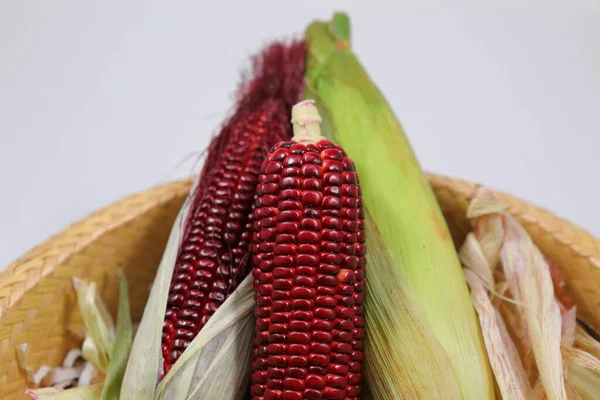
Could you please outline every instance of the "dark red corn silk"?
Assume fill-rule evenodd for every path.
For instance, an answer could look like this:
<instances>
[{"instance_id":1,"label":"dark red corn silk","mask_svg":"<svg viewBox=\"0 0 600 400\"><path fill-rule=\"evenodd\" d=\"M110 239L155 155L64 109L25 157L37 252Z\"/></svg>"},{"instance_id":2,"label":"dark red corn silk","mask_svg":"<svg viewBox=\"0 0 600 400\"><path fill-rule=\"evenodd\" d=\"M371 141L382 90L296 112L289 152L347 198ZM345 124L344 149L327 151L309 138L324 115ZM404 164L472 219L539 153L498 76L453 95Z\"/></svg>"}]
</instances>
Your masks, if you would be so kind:
<instances>
[{"instance_id":1,"label":"dark red corn silk","mask_svg":"<svg viewBox=\"0 0 600 400\"><path fill-rule=\"evenodd\" d=\"M363 313L365 251L364 215L358 178L353 164L341 148L325 140L313 144L301 144L288 141L276 145L262 164L254 213L254 231L250 248L257 304L255 309L256 323L252 362L251 395L254 400L283 399L359 399L361 388L364 326Z\"/></svg>"},{"instance_id":2,"label":"dark red corn silk","mask_svg":"<svg viewBox=\"0 0 600 400\"><path fill-rule=\"evenodd\" d=\"M235 111L211 143L201 175L198 190L194 193L171 283L162 334L163 377L216 310L249 272L250 258L247 254L251 238L252 213L260 166L269 150L277 142L288 139L292 136L292 129L289 121L291 108L300 98L303 82L305 47L304 42L294 42L289 44L274 43L253 59L253 74L240 86Z\"/></svg>"}]
</instances>

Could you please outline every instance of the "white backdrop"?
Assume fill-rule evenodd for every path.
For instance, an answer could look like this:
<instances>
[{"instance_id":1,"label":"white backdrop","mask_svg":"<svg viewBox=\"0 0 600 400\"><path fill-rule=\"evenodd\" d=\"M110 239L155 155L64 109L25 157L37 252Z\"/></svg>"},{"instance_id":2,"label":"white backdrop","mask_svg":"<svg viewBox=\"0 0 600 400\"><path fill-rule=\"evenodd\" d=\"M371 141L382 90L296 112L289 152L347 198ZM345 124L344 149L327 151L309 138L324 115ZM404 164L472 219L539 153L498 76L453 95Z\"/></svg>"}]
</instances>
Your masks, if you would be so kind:
<instances>
[{"instance_id":1,"label":"white backdrop","mask_svg":"<svg viewBox=\"0 0 600 400\"><path fill-rule=\"evenodd\" d=\"M248 55L270 39L301 32L312 18L329 18L335 9L346 9L352 17L354 49L399 116L425 169L481 182L529 200L575 222L600 237L599 188L600 72L600 7L597 1L544 1L545 8L508 7L506 2L485 2L496 6L449 9L421 1L247 1L243 2L207 1L65 1L0 0L0 269L34 245L92 211L139 190L190 174L195 163L185 156L202 151L230 104L230 97Z\"/></svg>"}]
</instances>

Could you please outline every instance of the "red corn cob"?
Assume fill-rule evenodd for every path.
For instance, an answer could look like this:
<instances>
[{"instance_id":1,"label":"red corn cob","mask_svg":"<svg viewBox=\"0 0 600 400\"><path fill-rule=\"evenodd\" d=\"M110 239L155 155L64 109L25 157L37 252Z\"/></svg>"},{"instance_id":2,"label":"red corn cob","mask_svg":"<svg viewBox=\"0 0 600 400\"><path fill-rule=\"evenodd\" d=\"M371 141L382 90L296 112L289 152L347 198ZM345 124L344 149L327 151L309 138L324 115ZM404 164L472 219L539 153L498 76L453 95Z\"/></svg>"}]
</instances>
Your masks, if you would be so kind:
<instances>
[{"instance_id":1,"label":"red corn cob","mask_svg":"<svg viewBox=\"0 0 600 400\"><path fill-rule=\"evenodd\" d=\"M318 127L319 117L311 101L304 101L293 108L294 141L285 141L274 146L261 167L254 217L254 230L251 247L254 283L257 305L255 311L256 320L251 383L251 395L254 400L285 399L359 399L361 388L364 325L363 312L365 248L364 221L360 188L354 166L342 149L319 136Z\"/></svg>"},{"instance_id":2,"label":"red corn cob","mask_svg":"<svg viewBox=\"0 0 600 400\"><path fill-rule=\"evenodd\" d=\"M277 142L291 137L291 127L289 117L291 106L299 99L302 86L305 46L303 42L295 42L289 45L277 43L270 46L254 60L254 77L242 85L238 95L236 111L223 127L210 146L198 189L193 197L171 283L163 327L162 346L164 376L211 316L249 271L247 253L251 237L249 230L252 226L251 217L260 166L269 149Z\"/></svg>"}]
</instances>

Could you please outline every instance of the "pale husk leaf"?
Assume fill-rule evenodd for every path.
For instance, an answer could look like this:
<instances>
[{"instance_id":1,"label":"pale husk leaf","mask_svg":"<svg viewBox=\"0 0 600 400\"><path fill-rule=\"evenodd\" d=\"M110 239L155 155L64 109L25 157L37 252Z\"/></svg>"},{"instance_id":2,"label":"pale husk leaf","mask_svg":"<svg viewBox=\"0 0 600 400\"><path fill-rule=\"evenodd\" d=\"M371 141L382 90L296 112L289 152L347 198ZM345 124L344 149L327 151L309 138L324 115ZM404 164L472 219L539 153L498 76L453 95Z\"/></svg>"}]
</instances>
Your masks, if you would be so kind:
<instances>
[{"instance_id":1,"label":"pale husk leaf","mask_svg":"<svg viewBox=\"0 0 600 400\"><path fill-rule=\"evenodd\" d=\"M469 234L460 252L461 260L466 267L465 276L470 287L475 307L481 317L485 305L490 307L483 313L489 320L492 313L501 314L498 322L505 325L504 334L510 334L519 346L512 345L513 356L518 358L517 347L524 367L522 377L527 386L531 382L536 382L528 395L535 399L580 399L597 398L600 388L600 361L597 357L600 352L600 345L577 321L577 311L569 298L555 292L551 265L544 258L527 233L512 216L505 212L505 204L485 188L479 188L469 208L469 216L474 217L474 234ZM494 285L497 294L492 307L487 296L489 274L483 270L487 267L493 271L499 253L503 268L492 275L498 282ZM513 398L502 385L505 378L499 374L495 351L488 346L488 352L503 398ZM487 346L492 330L482 322L482 328ZM506 298L503 293L507 290L511 298Z\"/></svg>"},{"instance_id":2,"label":"pale husk leaf","mask_svg":"<svg viewBox=\"0 0 600 400\"><path fill-rule=\"evenodd\" d=\"M497 214L505 211L509 209L509 204L495 197L492 191L484 187L477 188L477 190L467 209L467 218L473 219L491 214Z\"/></svg>"},{"instance_id":3,"label":"pale husk leaf","mask_svg":"<svg viewBox=\"0 0 600 400\"><path fill-rule=\"evenodd\" d=\"M504 240L504 228L501 215L495 214L481 216L475 221L474 234L478 241L482 251L493 274L499 261L500 249Z\"/></svg>"},{"instance_id":4,"label":"pale husk leaf","mask_svg":"<svg viewBox=\"0 0 600 400\"><path fill-rule=\"evenodd\" d=\"M575 389L576 392L582 400L596 400L599 398L600 378L599 374L585 367L569 362L567 371L569 386Z\"/></svg>"},{"instance_id":5,"label":"pale husk leaf","mask_svg":"<svg viewBox=\"0 0 600 400\"><path fill-rule=\"evenodd\" d=\"M538 377L537 369L526 321L522 312L523 308L522 303L515 300L511 302L504 301L504 299L498 299L497 304L497 308L500 312L510 334L519 352L523 366L529 378L530 383L535 382ZM511 295L508 289L505 294L509 296ZM504 282L508 286L508 283Z\"/></svg>"},{"instance_id":6,"label":"pale husk leaf","mask_svg":"<svg viewBox=\"0 0 600 400\"><path fill-rule=\"evenodd\" d=\"M504 281L500 282L496 282L495 289L493 295L492 302L495 308L500 309L500 306L505 297L505 295L508 289L508 284Z\"/></svg>"},{"instance_id":7,"label":"pale husk leaf","mask_svg":"<svg viewBox=\"0 0 600 400\"><path fill-rule=\"evenodd\" d=\"M577 309L575 306L567 310L563 310L561 313L561 345L570 347L574 345L576 335L577 319Z\"/></svg>"},{"instance_id":8,"label":"pale husk leaf","mask_svg":"<svg viewBox=\"0 0 600 400\"><path fill-rule=\"evenodd\" d=\"M469 233L466 238L465 242L459 251L459 257L462 263L473 273L480 279L484 287L489 290L495 288L495 283L492 270L481 247L479 242L473 233Z\"/></svg>"},{"instance_id":9,"label":"pale husk leaf","mask_svg":"<svg viewBox=\"0 0 600 400\"><path fill-rule=\"evenodd\" d=\"M563 356L567 366L568 387L572 388L575 393L582 399L587 399L591 398L596 399L600 397L600 360L593 355L583 350L566 346L562 347ZM573 398L569 395L569 399Z\"/></svg>"},{"instance_id":10,"label":"pale husk leaf","mask_svg":"<svg viewBox=\"0 0 600 400\"><path fill-rule=\"evenodd\" d=\"M591 354L600 360L600 343L596 340L579 324L576 325L575 339L574 346Z\"/></svg>"},{"instance_id":11,"label":"pale husk leaf","mask_svg":"<svg viewBox=\"0 0 600 400\"><path fill-rule=\"evenodd\" d=\"M494 375L503 399L529 399L532 395L528 379L521 362L517 349L508 332L500 313L495 309L490 300L487 288L494 288L494 283L491 270L475 236L471 232L460 250L459 256L465 267L464 272L466 280L470 288L472 301L478 316L487 352Z\"/></svg>"},{"instance_id":12,"label":"pale husk leaf","mask_svg":"<svg viewBox=\"0 0 600 400\"><path fill-rule=\"evenodd\" d=\"M547 264L540 252L533 244L528 234L511 215L505 214L504 217L506 233L505 240L501 253L501 259L504 271L511 293L516 300L524 304L523 312L529 334L531 345L542 384L549 399L567 399L560 348L561 338L561 319L560 310L554 295L553 285Z\"/></svg>"},{"instance_id":13,"label":"pale husk leaf","mask_svg":"<svg viewBox=\"0 0 600 400\"><path fill-rule=\"evenodd\" d=\"M190 344L158 386L155 398L177 400L186 398L200 399L213 397L203 397L210 393L218 393L220 399L240 399L247 393L246 380L241 377L249 377L250 371L250 359L252 344L253 309L255 304L251 275L249 275L218 309L208 322ZM225 375L214 375L219 371L228 371ZM211 346L214 340L217 345ZM209 377L219 377L214 380Z\"/></svg>"},{"instance_id":14,"label":"pale husk leaf","mask_svg":"<svg viewBox=\"0 0 600 400\"><path fill-rule=\"evenodd\" d=\"M401 399L461 399L462 395L449 360L442 347L433 334L417 302L412 296L368 213L366 220L367 253L365 311L366 334L365 339L366 354L365 365L365 374L371 397L376 400Z\"/></svg>"},{"instance_id":15,"label":"pale husk leaf","mask_svg":"<svg viewBox=\"0 0 600 400\"><path fill-rule=\"evenodd\" d=\"M73 282L78 300L78 304L85 331L86 337L82 346L83 357L94 364L101 372L106 373L110 360L110 355L112 352L114 337L114 323L104 304L97 293L95 282L89 283L74 277Z\"/></svg>"},{"instance_id":16,"label":"pale husk leaf","mask_svg":"<svg viewBox=\"0 0 600 400\"><path fill-rule=\"evenodd\" d=\"M226 330L227 335L227 339L216 356L219 360L235 360L237 364L236 368L232 369L230 363L226 362L220 362L212 363L204 374L196 374L194 383L200 375L201 378L189 395L188 399L206 399L217 398L237 400L238 399L244 399L247 394L250 375L251 356L252 348L252 338L254 331L254 318L247 318L244 325L237 323ZM232 388L231 392L223 392L222 388L224 385ZM235 332L227 332L232 329ZM218 382L218 384L214 384L210 382Z\"/></svg>"},{"instance_id":17,"label":"pale husk leaf","mask_svg":"<svg viewBox=\"0 0 600 400\"><path fill-rule=\"evenodd\" d=\"M561 348L565 358L568 362L573 363L586 368L600 375L600 361L595 357L586 351L571 347L565 347Z\"/></svg>"},{"instance_id":18,"label":"pale husk leaf","mask_svg":"<svg viewBox=\"0 0 600 400\"><path fill-rule=\"evenodd\" d=\"M484 187L480 187L476 191L467 211L468 218L474 218L474 234L485 257L492 273L495 271L499 258L500 250L504 240L504 229L502 217L499 213L508 209L509 205L501 200L493 196L493 193L488 189Z\"/></svg>"},{"instance_id":19,"label":"pale husk leaf","mask_svg":"<svg viewBox=\"0 0 600 400\"><path fill-rule=\"evenodd\" d=\"M52 388L29 389L24 393L33 400L95 400L100 399L100 395L102 390L102 384L91 385L67 389Z\"/></svg>"}]
</instances>

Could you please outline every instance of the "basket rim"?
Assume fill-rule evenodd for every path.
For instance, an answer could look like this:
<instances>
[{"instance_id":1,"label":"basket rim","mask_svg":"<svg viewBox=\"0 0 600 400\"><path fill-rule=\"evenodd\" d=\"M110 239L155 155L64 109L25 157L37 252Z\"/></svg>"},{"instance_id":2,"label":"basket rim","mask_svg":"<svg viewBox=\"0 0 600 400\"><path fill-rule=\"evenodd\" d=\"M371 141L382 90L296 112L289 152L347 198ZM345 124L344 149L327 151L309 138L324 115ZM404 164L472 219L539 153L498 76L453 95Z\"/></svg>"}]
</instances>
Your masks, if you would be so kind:
<instances>
[{"instance_id":1,"label":"basket rim","mask_svg":"<svg viewBox=\"0 0 600 400\"><path fill-rule=\"evenodd\" d=\"M23 297L26 292L71 256L87 246L97 237L147 212L157 205L187 194L194 178L173 181L137 192L100 209L67 226L8 265L6 269L0 273L0 318ZM472 183L462 179L437 174L425 173L426 177L431 185L441 190L447 190L469 202L477 188L484 186L491 189L496 196L508 202L511 206L510 212L526 225L536 225L550 235L560 244L568 247L580 257L588 259L591 264L600 269L600 241L584 229L531 203L481 184ZM93 232L86 230L83 234L78 229L83 225L97 225L97 229ZM126 208L136 210L127 214L120 213L114 214L113 209ZM550 228L551 222L564 228L558 231Z\"/></svg>"},{"instance_id":2,"label":"basket rim","mask_svg":"<svg viewBox=\"0 0 600 400\"><path fill-rule=\"evenodd\" d=\"M509 213L513 215L524 225L536 226L550 235L560 244L568 247L579 257L586 259L600 269L600 239L595 237L587 230L564 218L556 215L547 209L531 202L484 184L474 183L461 179L438 174L425 173L426 177L432 186L451 191L462 197L465 201L470 202L476 190L483 187L492 191L494 195L510 205ZM560 225L562 229L558 231L552 228L552 226Z\"/></svg>"}]
</instances>

